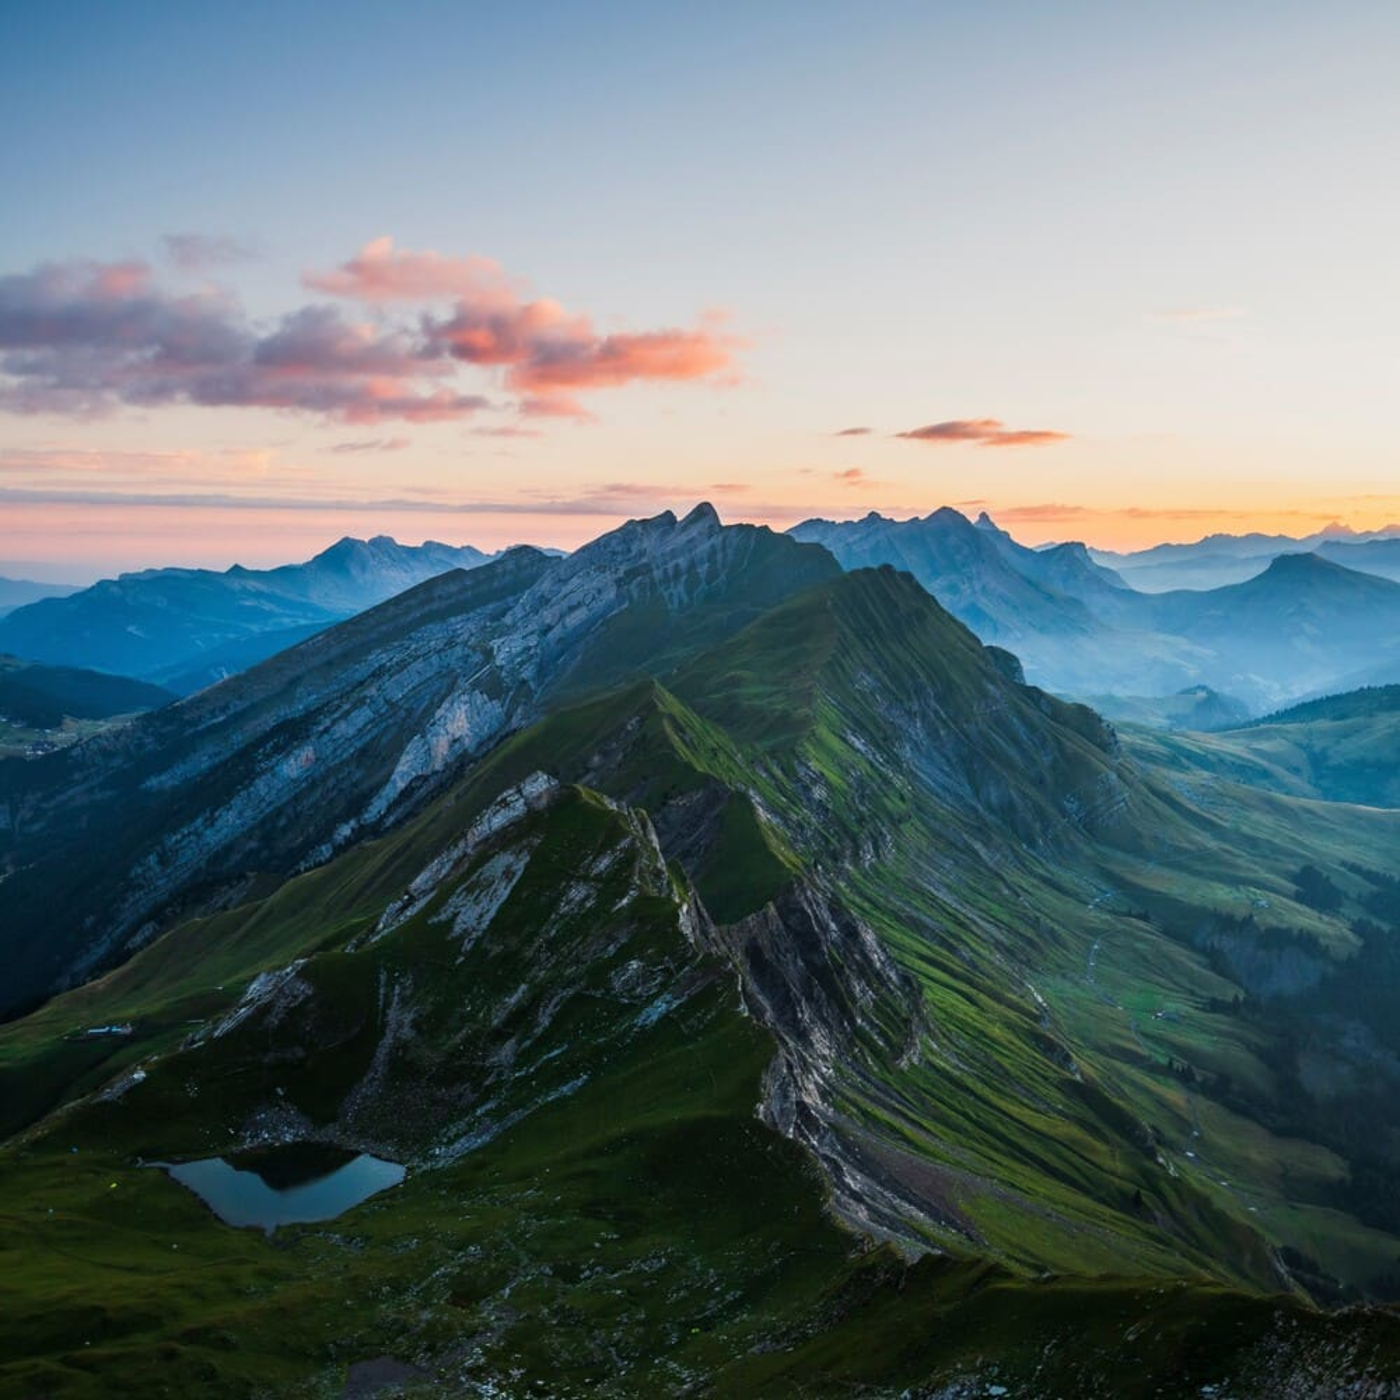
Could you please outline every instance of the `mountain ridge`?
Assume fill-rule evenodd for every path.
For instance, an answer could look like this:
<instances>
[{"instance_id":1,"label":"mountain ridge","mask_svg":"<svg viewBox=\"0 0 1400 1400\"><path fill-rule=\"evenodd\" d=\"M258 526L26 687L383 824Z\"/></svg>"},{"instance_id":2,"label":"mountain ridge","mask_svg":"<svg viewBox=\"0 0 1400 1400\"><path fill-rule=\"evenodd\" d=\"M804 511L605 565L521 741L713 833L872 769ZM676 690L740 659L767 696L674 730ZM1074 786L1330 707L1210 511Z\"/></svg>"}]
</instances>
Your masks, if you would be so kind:
<instances>
[{"instance_id":1,"label":"mountain ridge","mask_svg":"<svg viewBox=\"0 0 1400 1400\"><path fill-rule=\"evenodd\" d=\"M722 527L713 511L630 522L564 559L521 546L480 568L440 575L255 667L72 755L53 755L12 773L0 767L0 808L7 814L13 872L8 883L16 942L34 936L54 967L61 946L39 935L53 917L49 870L93 845L87 831L72 845L61 840L77 811L117 811L109 841L88 854L93 876L59 901L69 925L65 954L89 941L81 969L99 967L122 939L150 937L166 906L189 896L195 883L236 888L248 862L273 862L275 869L321 859L416 802L455 765L532 718L551 695L623 678L640 657L665 666L651 639L663 636L678 655L732 629L806 581L838 572L829 556L755 526Z\"/></svg>"},{"instance_id":2,"label":"mountain ridge","mask_svg":"<svg viewBox=\"0 0 1400 1400\"><path fill-rule=\"evenodd\" d=\"M152 937L109 948L111 970L0 1028L2 1235L87 1239L79 1263L62 1251L0 1329L34 1353L11 1369L31 1387L76 1375L181 1385L214 1359L242 1379L299 1395L340 1383L347 1300L358 1299L356 1346L407 1359L444 1383L514 1378L617 1395L707 1380L748 1393L856 1380L1125 1394L1182 1366L1194 1390L1245 1374L1284 1394L1325 1337L1330 1378L1366 1383L1400 1365L1394 1318L1378 1309L1324 1316L1309 1301L1378 1296L1400 1238L1349 1122L1365 1123L1367 1151L1390 1109L1346 1087L1359 1031L1390 1047L1384 942L1352 926L1383 888L1400 817L1342 807L1321 826L1312 807L1142 761L1096 713L1027 685L909 575L891 566L842 572L823 550L696 512L631 523L563 562L529 552L428 582L104 743L134 769L106 766L102 742L52 772L18 807L28 860L57 830L76 777L92 784L91 831L108 809L148 848L220 795L219 750L245 755L230 778L318 773L298 756L419 659L430 694L385 716L372 781L250 811L229 897L171 909ZM409 1166L407 1179L334 1226L292 1230L272 1244L222 1227L147 1162L239 1153L291 1138L386 1155ZM302 859L313 835L366 810L442 709L480 716L494 698L503 722L457 731L384 813ZM101 1347L73 1352L71 1322L134 1255L134 1286L108 1304ZM996 1369L943 1341L954 1318L995 1351ZM53 886L20 869L5 884L46 890L46 930L65 926ZM1298 883L1304 859L1339 891L1331 908ZM61 855L47 867L83 884L82 866ZM174 1256L153 1271L144 1238Z\"/></svg>"}]
</instances>

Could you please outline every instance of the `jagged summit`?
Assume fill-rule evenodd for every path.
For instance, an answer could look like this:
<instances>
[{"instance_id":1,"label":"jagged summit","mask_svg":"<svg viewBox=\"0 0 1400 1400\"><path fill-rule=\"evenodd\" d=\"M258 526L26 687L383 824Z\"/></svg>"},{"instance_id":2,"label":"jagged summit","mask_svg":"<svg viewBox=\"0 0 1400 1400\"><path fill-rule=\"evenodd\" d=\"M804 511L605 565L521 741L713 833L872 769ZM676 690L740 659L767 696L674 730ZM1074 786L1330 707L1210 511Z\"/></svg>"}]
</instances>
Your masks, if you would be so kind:
<instances>
[{"instance_id":1,"label":"jagged summit","mask_svg":"<svg viewBox=\"0 0 1400 1400\"><path fill-rule=\"evenodd\" d=\"M691 528L702 527L715 530L723 528L719 514L713 505L705 500L696 504L680 522L682 528Z\"/></svg>"}]
</instances>

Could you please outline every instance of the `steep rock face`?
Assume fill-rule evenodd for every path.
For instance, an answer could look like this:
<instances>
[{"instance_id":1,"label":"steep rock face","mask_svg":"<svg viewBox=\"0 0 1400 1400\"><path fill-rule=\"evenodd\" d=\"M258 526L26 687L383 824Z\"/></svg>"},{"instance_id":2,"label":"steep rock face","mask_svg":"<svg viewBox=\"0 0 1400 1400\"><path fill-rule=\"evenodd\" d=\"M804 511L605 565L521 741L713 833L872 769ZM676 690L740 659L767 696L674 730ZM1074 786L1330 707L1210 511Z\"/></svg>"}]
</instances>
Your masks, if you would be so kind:
<instances>
[{"instance_id":1,"label":"steep rock face","mask_svg":"<svg viewBox=\"0 0 1400 1400\"><path fill-rule=\"evenodd\" d=\"M358 837L382 829L421 802L449 772L539 714L552 695L665 667L699 646L725 635L792 591L840 571L828 554L754 527L723 527L709 506L679 521L672 514L630 523L561 560L524 547L474 571L445 574L112 738L0 777L0 831L8 826L11 912L3 942L16 976L0 997L0 1010L59 981L82 977L167 921L173 912L254 870L280 871L317 862Z\"/></svg>"},{"instance_id":2,"label":"steep rock face","mask_svg":"<svg viewBox=\"0 0 1400 1400\"><path fill-rule=\"evenodd\" d=\"M175 1052L154 1062L111 1112L143 1114L143 1103L195 1098L182 1086L215 1083L239 1147L255 1147L297 1135L390 1154L424 1171L448 1166L547 1105L573 1094L657 1023L721 976L695 931L704 914L672 882L646 814L537 773L503 793L453 843L433 855L401 898L386 906L370 931L341 951L297 960L253 978L234 1009L201 1027ZM193 1100L186 1135L206 1133L226 1151L230 1129Z\"/></svg>"},{"instance_id":3,"label":"steep rock face","mask_svg":"<svg viewBox=\"0 0 1400 1400\"><path fill-rule=\"evenodd\" d=\"M879 1101L887 1096L875 1067L897 1065L918 1054L929 1028L922 999L914 981L900 970L876 935L843 907L837 897L817 879L797 879L760 912L728 926L705 925L705 940L735 967L745 1008L775 1039L777 1050L766 1077L760 1115L772 1127L805 1147L819 1163L829 1186L831 1208L850 1228L919 1253L928 1247L914 1225L921 1220L932 1223L933 1209L873 1166L868 1132L843 1106L855 1091Z\"/></svg>"}]
</instances>

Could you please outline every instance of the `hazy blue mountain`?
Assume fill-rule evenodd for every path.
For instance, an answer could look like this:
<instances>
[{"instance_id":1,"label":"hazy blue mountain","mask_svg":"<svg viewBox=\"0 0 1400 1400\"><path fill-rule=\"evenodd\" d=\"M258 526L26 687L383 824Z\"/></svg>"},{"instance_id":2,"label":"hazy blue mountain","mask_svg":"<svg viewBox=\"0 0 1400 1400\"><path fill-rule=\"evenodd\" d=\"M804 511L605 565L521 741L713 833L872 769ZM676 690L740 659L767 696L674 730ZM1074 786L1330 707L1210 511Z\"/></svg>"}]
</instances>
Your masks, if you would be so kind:
<instances>
[{"instance_id":1,"label":"hazy blue mountain","mask_svg":"<svg viewBox=\"0 0 1400 1400\"><path fill-rule=\"evenodd\" d=\"M235 566L226 571L170 568L125 574L61 598L47 598L18 609L0 621L0 649L46 663L88 667L193 688L268 653L250 639L302 636L368 608L414 585L449 570L476 567L491 557L469 546L455 547L433 542L408 547L382 535L369 540L343 539L305 563L259 571Z\"/></svg>"},{"instance_id":2,"label":"hazy blue mountain","mask_svg":"<svg viewBox=\"0 0 1400 1400\"><path fill-rule=\"evenodd\" d=\"M1258 708L1273 708L1290 700L1338 687L1345 677L1364 668L1400 662L1400 584L1373 575L1358 573L1313 554L1283 554L1275 558L1261 574L1244 582L1204 592L1182 590L1149 596L1147 614L1156 629L1183 638L1201 650L1200 679L1217 689L1246 698Z\"/></svg>"},{"instance_id":3,"label":"hazy blue mountain","mask_svg":"<svg viewBox=\"0 0 1400 1400\"><path fill-rule=\"evenodd\" d=\"M66 596L78 591L79 586L56 583L47 583L30 580L0 577L0 617L16 609L44 598Z\"/></svg>"},{"instance_id":4,"label":"hazy blue mountain","mask_svg":"<svg viewBox=\"0 0 1400 1400\"><path fill-rule=\"evenodd\" d=\"M1337 540L1324 542L1318 546L1315 552L1330 561L1359 572L1368 573L1400 582L1400 538L1387 538L1360 542Z\"/></svg>"},{"instance_id":5,"label":"hazy blue mountain","mask_svg":"<svg viewBox=\"0 0 1400 1400\"><path fill-rule=\"evenodd\" d=\"M1254 714L1319 691L1393 679L1389 668L1400 667L1400 583L1340 566L1315 554L1277 554L1261 562L1248 552L1279 537L1226 537L1227 557L1259 568L1249 580L1215 589L1141 593L1079 544L1062 544L1037 551L1024 547L984 515L976 524L946 508L922 519L895 522L874 514L853 522L808 521L792 529L795 537L822 542L846 568L886 564L907 570L985 642L1002 646L1018 655L1031 682L1065 695L1131 697L1140 710L1181 711L1180 693L1203 688L1242 700ZM1399 540L1346 546L1383 552ZM1168 553L1187 547L1161 546Z\"/></svg>"},{"instance_id":6,"label":"hazy blue mountain","mask_svg":"<svg viewBox=\"0 0 1400 1400\"><path fill-rule=\"evenodd\" d=\"M1091 694L1109 691L1146 695L1171 693L1197 680L1192 647L1180 639L1154 633L1143 596L1123 585L1113 572L1095 563L1080 544L1064 544L1042 552L1021 546L983 514L976 524L949 507L920 518L897 522L874 513L852 522L807 520L788 532L796 538L824 544L847 569L885 565L908 571L981 640L1009 649L1020 659L1032 683L1066 694Z\"/></svg>"},{"instance_id":7,"label":"hazy blue mountain","mask_svg":"<svg viewBox=\"0 0 1400 1400\"><path fill-rule=\"evenodd\" d=\"M335 622L328 621L310 623L251 634L202 651L192 658L185 658L154 670L148 679L178 695L185 696L235 675L282 651L310 638Z\"/></svg>"},{"instance_id":8,"label":"hazy blue mountain","mask_svg":"<svg viewBox=\"0 0 1400 1400\"><path fill-rule=\"evenodd\" d=\"M1007 558L1019 572L1061 593L1101 605L1110 603L1103 590L1129 591L1129 586L1117 572L1095 560L1086 546L1079 542L1065 542L1034 549L1020 544L983 510L974 522L975 527L994 538Z\"/></svg>"},{"instance_id":9,"label":"hazy blue mountain","mask_svg":"<svg viewBox=\"0 0 1400 1400\"><path fill-rule=\"evenodd\" d=\"M824 545L847 570L888 564L911 573L944 606L983 639L1016 650L1016 642L1045 636L1088 635L1095 622L1081 600L1052 586L1030 572L1019 554L1032 555L994 528L980 528L955 509L944 507L923 518L897 521L872 513L857 521L807 520L787 532L795 539Z\"/></svg>"},{"instance_id":10,"label":"hazy blue mountain","mask_svg":"<svg viewBox=\"0 0 1400 1400\"><path fill-rule=\"evenodd\" d=\"M1164 544L1131 553L1095 550L1089 552L1096 561L1115 570L1131 587L1148 593L1180 589L1208 590L1247 580L1263 572L1276 556L1287 553L1318 552L1345 566L1393 577L1400 540L1400 525L1373 532L1355 532L1340 526L1334 526L1302 538L1256 533L1241 535L1215 534L1189 544ZM1369 553L1367 546L1378 544L1380 549ZM1362 560L1370 560L1370 567L1363 566Z\"/></svg>"}]
</instances>

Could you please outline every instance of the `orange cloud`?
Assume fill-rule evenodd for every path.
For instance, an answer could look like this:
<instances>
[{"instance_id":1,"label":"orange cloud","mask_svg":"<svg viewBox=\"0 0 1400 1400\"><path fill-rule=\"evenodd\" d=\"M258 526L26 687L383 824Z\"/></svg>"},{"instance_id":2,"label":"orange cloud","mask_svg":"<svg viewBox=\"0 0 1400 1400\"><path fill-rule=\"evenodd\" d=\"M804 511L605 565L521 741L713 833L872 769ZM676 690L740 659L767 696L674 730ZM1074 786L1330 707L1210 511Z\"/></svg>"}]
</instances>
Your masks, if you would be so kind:
<instances>
[{"instance_id":1,"label":"orange cloud","mask_svg":"<svg viewBox=\"0 0 1400 1400\"><path fill-rule=\"evenodd\" d=\"M643 381L675 382L712 378L731 367L738 340L724 332L715 316L694 327L600 334L588 318L549 298L525 298L520 281L509 277L495 260L478 256L450 257L431 251L398 250L387 236L367 245L351 259L328 273L304 273L305 285L333 295L372 303L451 300L451 313L422 320L428 355L441 354L472 365L504 368L506 386L528 397L520 410L530 416L589 417L571 395Z\"/></svg>"},{"instance_id":2,"label":"orange cloud","mask_svg":"<svg viewBox=\"0 0 1400 1400\"><path fill-rule=\"evenodd\" d=\"M532 346L528 355L510 370L507 382L511 387L534 391L568 388L576 390L616 387L638 380L679 381L710 377L731 366L733 341L706 329L688 330L669 329L635 334L614 334L598 338L585 328L570 337L549 337Z\"/></svg>"},{"instance_id":3,"label":"orange cloud","mask_svg":"<svg viewBox=\"0 0 1400 1400\"><path fill-rule=\"evenodd\" d=\"M992 417L967 420L947 420L896 434L898 438L938 444L971 442L983 447L1014 447L1047 445L1068 440L1069 434L1048 429L1008 430L1001 421Z\"/></svg>"}]
</instances>

